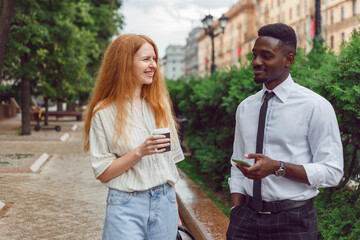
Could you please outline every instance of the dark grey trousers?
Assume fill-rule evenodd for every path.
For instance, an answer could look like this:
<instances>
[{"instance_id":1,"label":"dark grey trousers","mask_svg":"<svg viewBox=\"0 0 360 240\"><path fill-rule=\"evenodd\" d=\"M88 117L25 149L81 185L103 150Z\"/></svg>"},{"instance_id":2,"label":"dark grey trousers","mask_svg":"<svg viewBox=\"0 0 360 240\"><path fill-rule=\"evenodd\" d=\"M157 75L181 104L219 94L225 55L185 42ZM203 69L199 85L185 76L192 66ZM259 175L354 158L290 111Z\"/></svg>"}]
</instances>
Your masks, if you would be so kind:
<instances>
[{"instance_id":1,"label":"dark grey trousers","mask_svg":"<svg viewBox=\"0 0 360 240\"><path fill-rule=\"evenodd\" d=\"M277 240L316 240L318 235L318 224L316 211L312 200L310 202L300 207L268 215L259 214L247 204L243 203L237 206L231 211L230 222L227 232L227 240L248 240L252 239Z\"/></svg>"}]
</instances>

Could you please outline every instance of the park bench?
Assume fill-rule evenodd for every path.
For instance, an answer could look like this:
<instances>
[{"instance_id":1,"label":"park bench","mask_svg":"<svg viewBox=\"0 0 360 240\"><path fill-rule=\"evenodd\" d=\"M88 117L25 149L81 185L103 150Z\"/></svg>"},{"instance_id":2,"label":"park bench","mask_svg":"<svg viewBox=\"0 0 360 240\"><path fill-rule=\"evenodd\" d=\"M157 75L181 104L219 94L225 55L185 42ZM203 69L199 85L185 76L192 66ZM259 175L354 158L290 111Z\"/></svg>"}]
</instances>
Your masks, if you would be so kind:
<instances>
[{"instance_id":1,"label":"park bench","mask_svg":"<svg viewBox=\"0 0 360 240\"><path fill-rule=\"evenodd\" d=\"M56 119L63 117L76 117L77 122L82 120L82 112L74 111L49 111L48 114L48 116L56 117ZM39 111L33 111L33 112L35 119L38 119L39 117ZM44 118L45 114L45 112L44 111L41 115L41 118Z\"/></svg>"}]
</instances>

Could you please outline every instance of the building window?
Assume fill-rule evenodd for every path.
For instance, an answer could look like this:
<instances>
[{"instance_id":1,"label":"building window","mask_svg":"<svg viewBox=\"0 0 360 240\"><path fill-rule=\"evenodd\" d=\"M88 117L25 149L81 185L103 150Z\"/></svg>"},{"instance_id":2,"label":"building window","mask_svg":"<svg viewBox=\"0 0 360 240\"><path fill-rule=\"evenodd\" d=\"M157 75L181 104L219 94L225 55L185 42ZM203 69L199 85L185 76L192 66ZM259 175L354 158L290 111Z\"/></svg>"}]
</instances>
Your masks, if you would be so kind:
<instances>
[{"instance_id":1,"label":"building window","mask_svg":"<svg viewBox=\"0 0 360 240\"><path fill-rule=\"evenodd\" d=\"M345 39L345 34L343 33L341 33L341 35L342 43Z\"/></svg>"},{"instance_id":2,"label":"building window","mask_svg":"<svg viewBox=\"0 0 360 240\"><path fill-rule=\"evenodd\" d=\"M300 16L300 5L298 3L297 8L297 15Z\"/></svg>"},{"instance_id":3,"label":"building window","mask_svg":"<svg viewBox=\"0 0 360 240\"><path fill-rule=\"evenodd\" d=\"M331 24L335 23L334 22L334 10L331 10L330 19Z\"/></svg>"},{"instance_id":4,"label":"building window","mask_svg":"<svg viewBox=\"0 0 360 240\"><path fill-rule=\"evenodd\" d=\"M278 0L278 6L280 6L280 0Z\"/></svg>"},{"instance_id":5,"label":"building window","mask_svg":"<svg viewBox=\"0 0 360 240\"><path fill-rule=\"evenodd\" d=\"M173 67L173 71L176 71L176 67Z\"/></svg>"},{"instance_id":6,"label":"building window","mask_svg":"<svg viewBox=\"0 0 360 240\"><path fill-rule=\"evenodd\" d=\"M289 12L289 20L292 20L292 9L290 9Z\"/></svg>"},{"instance_id":7,"label":"building window","mask_svg":"<svg viewBox=\"0 0 360 240\"><path fill-rule=\"evenodd\" d=\"M278 18L277 22L280 23L281 22L281 18L279 14L278 17Z\"/></svg>"},{"instance_id":8,"label":"building window","mask_svg":"<svg viewBox=\"0 0 360 240\"><path fill-rule=\"evenodd\" d=\"M330 45L333 50L334 47L334 38L335 37L331 36L330 41Z\"/></svg>"},{"instance_id":9,"label":"building window","mask_svg":"<svg viewBox=\"0 0 360 240\"><path fill-rule=\"evenodd\" d=\"M300 25L301 24L297 25L296 29L296 33L298 44L300 41L300 33L301 35L300 30Z\"/></svg>"},{"instance_id":10,"label":"building window","mask_svg":"<svg viewBox=\"0 0 360 240\"><path fill-rule=\"evenodd\" d=\"M344 20L345 16L344 17L345 13L344 10L345 12L344 7L343 5L341 8L341 20Z\"/></svg>"},{"instance_id":11,"label":"building window","mask_svg":"<svg viewBox=\"0 0 360 240\"><path fill-rule=\"evenodd\" d=\"M356 16L357 14L357 1L355 0L353 2L353 16Z\"/></svg>"}]
</instances>

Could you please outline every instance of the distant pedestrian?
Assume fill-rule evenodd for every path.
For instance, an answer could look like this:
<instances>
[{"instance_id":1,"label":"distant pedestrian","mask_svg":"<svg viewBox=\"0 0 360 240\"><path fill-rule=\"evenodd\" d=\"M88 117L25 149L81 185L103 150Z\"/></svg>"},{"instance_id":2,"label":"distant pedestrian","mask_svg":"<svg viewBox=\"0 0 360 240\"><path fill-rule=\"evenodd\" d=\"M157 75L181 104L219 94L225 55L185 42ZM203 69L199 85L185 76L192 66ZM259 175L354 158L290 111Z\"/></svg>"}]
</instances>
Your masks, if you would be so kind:
<instances>
[{"instance_id":1,"label":"distant pedestrian","mask_svg":"<svg viewBox=\"0 0 360 240\"><path fill-rule=\"evenodd\" d=\"M118 37L111 43L106 51L102 62L94 91L89 104L88 113L85 123L85 150L90 151L91 161L95 176L109 188L106 215L103 232L103 239L115 240L148 239L167 240L176 239L178 225L182 225L178 213L174 188L179 176L175 163L184 159L183 153L178 138L172 106L165 82L158 67L158 52L155 43L145 35L125 34ZM169 128L171 133L169 138L162 135L152 135L153 130L159 128ZM164 151L171 145L171 151Z\"/></svg>"},{"instance_id":2,"label":"distant pedestrian","mask_svg":"<svg viewBox=\"0 0 360 240\"><path fill-rule=\"evenodd\" d=\"M312 200L318 193L318 188L337 186L343 175L343 155L339 129L335 113L330 103L324 98L310 90L295 83L290 75L289 70L294 61L296 53L296 34L292 28L284 24L268 24L259 29L257 38L252 50L253 57L252 62L255 83L263 84L263 89L257 93L245 99L237 108L235 133L232 159L244 160L253 165L248 167L232 161L231 176L229 180L232 206L229 227L227 233L227 240L252 239L304 239L308 240L317 239L318 231L317 214Z\"/></svg>"}]
</instances>

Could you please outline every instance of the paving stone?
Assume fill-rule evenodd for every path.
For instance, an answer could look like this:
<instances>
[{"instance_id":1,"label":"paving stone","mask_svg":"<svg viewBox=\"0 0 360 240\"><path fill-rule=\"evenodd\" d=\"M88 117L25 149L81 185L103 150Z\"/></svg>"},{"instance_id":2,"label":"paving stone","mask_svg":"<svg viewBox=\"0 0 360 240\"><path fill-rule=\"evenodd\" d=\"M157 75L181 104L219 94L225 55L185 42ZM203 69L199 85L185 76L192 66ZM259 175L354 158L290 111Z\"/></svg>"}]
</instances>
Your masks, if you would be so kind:
<instances>
[{"instance_id":1,"label":"paving stone","mask_svg":"<svg viewBox=\"0 0 360 240\"><path fill-rule=\"evenodd\" d=\"M72 132L71 127L74 123L68 122L56 122L60 125L66 125L61 129L67 129L70 136L65 143L54 139L51 133L44 134L40 132L33 132L32 136L25 139L15 135L16 141L0 137L1 145L0 153L19 152L20 149L23 153L40 153L45 152L49 154L50 158L40 169L40 173L0 173L0 200L5 203L10 202L15 203L0 220L0 235L2 240L51 239L101 239L102 229L105 215L107 188L94 178L88 154L82 152L82 123L76 122L81 127ZM52 141L45 141L47 136ZM0 136L3 134L0 129ZM12 129L17 128L12 125Z\"/></svg>"}]
</instances>

